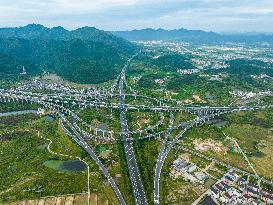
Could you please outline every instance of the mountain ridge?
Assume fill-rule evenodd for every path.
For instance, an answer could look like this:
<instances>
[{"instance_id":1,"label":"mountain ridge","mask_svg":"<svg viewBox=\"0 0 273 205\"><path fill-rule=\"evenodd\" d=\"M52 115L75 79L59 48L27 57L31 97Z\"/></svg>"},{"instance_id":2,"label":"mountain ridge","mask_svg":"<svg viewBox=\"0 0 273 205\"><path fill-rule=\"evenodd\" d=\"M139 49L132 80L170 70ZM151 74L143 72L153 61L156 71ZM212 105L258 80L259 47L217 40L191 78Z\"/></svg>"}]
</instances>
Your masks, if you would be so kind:
<instances>
[{"instance_id":1,"label":"mountain ridge","mask_svg":"<svg viewBox=\"0 0 273 205\"><path fill-rule=\"evenodd\" d=\"M17 67L24 66L30 77L34 75L40 74L44 71L55 73L67 80L77 83L82 83L86 84L93 83L101 83L115 78L118 74L121 67L126 60L138 50L138 46L128 41L114 35L110 33L99 30L94 27L85 27L77 29L73 31L69 31L61 27L48 28L38 24L30 24L26 26L14 28L0 28L0 55L4 56L0 60L0 72L2 76L6 76L11 79L20 76L20 71ZM13 65L8 66L7 64Z\"/></svg>"},{"instance_id":2,"label":"mountain ridge","mask_svg":"<svg viewBox=\"0 0 273 205\"><path fill-rule=\"evenodd\" d=\"M94 27L86 27L88 26L83 27L70 31L60 26L48 28L40 24L28 24L28 25L20 27L0 28L0 38L21 38L29 40L37 39L50 40L60 40L69 41L74 39L78 39L86 41L102 42L115 47L121 51L128 52L130 50L124 50L125 47L132 47L132 44L126 40L120 37L114 35L110 32L100 30Z\"/></svg>"},{"instance_id":3,"label":"mountain ridge","mask_svg":"<svg viewBox=\"0 0 273 205\"><path fill-rule=\"evenodd\" d=\"M273 34L254 34L250 35L246 33L230 34L221 34L216 32L199 30L189 30L184 28L176 29L169 29L171 30L161 28L157 29L149 28L144 29L138 29L123 31L113 31L112 33L117 36L124 38L130 41L155 40L176 41L180 42L197 43L197 44L202 43L206 44L227 43L233 42L236 43L265 43L265 42L269 43L273 43Z\"/></svg>"}]
</instances>

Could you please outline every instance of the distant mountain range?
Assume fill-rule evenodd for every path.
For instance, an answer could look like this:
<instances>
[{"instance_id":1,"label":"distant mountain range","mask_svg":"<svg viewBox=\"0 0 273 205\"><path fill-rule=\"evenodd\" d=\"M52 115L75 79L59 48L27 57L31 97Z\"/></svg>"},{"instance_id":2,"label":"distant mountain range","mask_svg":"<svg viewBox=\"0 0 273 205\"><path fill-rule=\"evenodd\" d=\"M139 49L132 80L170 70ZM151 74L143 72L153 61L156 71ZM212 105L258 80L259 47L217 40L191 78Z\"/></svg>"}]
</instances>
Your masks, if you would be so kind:
<instances>
[{"instance_id":1,"label":"distant mountain range","mask_svg":"<svg viewBox=\"0 0 273 205\"><path fill-rule=\"evenodd\" d=\"M28 74L36 75L45 71L49 71L57 74L67 80L78 83L98 83L107 81L115 78L126 59L137 52L138 48L136 45L124 39L117 37L111 33L100 30L93 27L85 27L70 31L61 27L47 28L38 24L31 24L23 27L13 28L0 28L0 75L2 78L6 77L10 79L20 75L21 67L24 66Z\"/></svg>"},{"instance_id":2,"label":"distant mountain range","mask_svg":"<svg viewBox=\"0 0 273 205\"><path fill-rule=\"evenodd\" d=\"M48 28L38 24L30 24L26 26L14 28L0 28L0 73L1 79L22 79L22 67L24 66L27 73L26 77L30 77L38 75L46 71L55 73L67 80L78 83L101 83L115 78L123 64L128 58L139 50L139 46L129 41L152 40L180 41L196 44L218 44L231 42L240 43L249 43L253 44L260 43L267 43L273 46L273 35L257 34L241 34L227 35L197 30L175 29L177 30L152 29L148 29L128 31L106 32L92 27L85 27L70 31L60 27Z\"/></svg>"},{"instance_id":3,"label":"distant mountain range","mask_svg":"<svg viewBox=\"0 0 273 205\"><path fill-rule=\"evenodd\" d=\"M111 32L107 32L102 30L97 29L94 27L85 27L79 28L75 30L69 31L60 26L51 28L44 27L43 25L37 24L30 24L23 27L7 28L0 28L0 38L20 38L30 40L36 39L49 40L62 40L67 41L75 39L86 41L101 42L105 44L115 48L122 52L130 52L132 47L133 47L131 43L123 39L111 34Z\"/></svg>"},{"instance_id":4,"label":"distant mountain range","mask_svg":"<svg viewBox=\"0 0 273 205\"><path fill-rule=\"evenodd\" d=\"M241 34L221 34L213 32L208 32L200 30L175 29L174 30L156 29L147 28L147 29L136 30L126 31L119 31L111 32L115 35L126 39L130 41L140 41L157 40L172 41L185 42L197 44L212 44L227 43L231 42L236 43L247 43L251 44L262 43L266 43L273 44L273 34L265 34L253 33L250 35L249 33Z\"/></svg>"}]
</instances>

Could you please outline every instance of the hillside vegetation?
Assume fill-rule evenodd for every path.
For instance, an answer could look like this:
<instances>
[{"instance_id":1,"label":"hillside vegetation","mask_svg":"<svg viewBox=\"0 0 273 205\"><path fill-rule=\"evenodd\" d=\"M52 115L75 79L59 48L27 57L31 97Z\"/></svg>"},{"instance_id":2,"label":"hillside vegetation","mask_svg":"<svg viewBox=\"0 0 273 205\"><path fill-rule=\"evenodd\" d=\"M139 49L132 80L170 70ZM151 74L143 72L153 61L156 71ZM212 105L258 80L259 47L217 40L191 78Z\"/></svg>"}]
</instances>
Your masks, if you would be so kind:
<instances>
[{"instance_id":1,"label":"hillside vegetation","mask_svg":"<svg viewBox=\"0 0 273 205\"><path fill-rule=\"evenodd\" d=\"M72 31L68 31L60 27L50 29L39 25L28 25L28 26L17 28L10 28L0 29L0 73L4 76L10 78L14 78L18 77L24 65L28 76L40 74L44 71L53 72L67 80L78 83L101 83L115 78L118 73L121 66L128 57L132 55L137 51L137 47L131 43L106 32L93 28L86 27Z\"/></svg>"}]
</instances>

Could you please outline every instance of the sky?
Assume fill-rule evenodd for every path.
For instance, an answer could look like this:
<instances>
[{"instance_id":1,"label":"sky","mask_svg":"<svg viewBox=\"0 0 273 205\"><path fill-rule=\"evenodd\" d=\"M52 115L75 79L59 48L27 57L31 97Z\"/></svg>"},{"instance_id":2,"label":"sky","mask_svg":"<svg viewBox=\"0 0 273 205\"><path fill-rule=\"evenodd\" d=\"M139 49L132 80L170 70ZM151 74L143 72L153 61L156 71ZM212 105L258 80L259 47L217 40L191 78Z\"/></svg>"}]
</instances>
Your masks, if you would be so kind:
<instances>
[{"instance_id":1,"label":"sky","mask_svg":"<svg viewBox=\"0 0 273 205\"><path fill-rule=\"evenodd\" d=\"M196 29L219 32L260 32L273 33L273 0L0 0L0 27L8 27L23 26L30 23L38 23L48 27L62 26L70 30L85 26L94 26L100 29L112 31L119 30L127 30L147 28L158 28L173 29L177 28Z\"/></svg>"}]
</instances>

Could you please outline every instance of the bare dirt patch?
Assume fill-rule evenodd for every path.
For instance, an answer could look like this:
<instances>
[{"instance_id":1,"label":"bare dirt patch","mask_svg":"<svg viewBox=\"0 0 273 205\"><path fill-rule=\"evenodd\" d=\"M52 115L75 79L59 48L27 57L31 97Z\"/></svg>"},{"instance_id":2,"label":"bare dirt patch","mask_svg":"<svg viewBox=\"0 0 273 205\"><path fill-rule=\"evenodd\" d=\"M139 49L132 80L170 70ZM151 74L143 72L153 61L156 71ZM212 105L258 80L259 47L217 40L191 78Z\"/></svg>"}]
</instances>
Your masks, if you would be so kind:
<instances>
[{"instance_id":1,"label":"bare dirt patch","mask_svg":"<svg viewBox=\"0 0 273 205\"><path fill-rule=\"evenodd\" d=\"M37 205L38 204L38 200L28 200L30 201L26 201L26 205Z\"/></svg>"},{"instance_id":2,"label":"bare dirt patch","mask_svg":"<svg viewBox=\"0 0 273 205\"><path fill-rule=\"evenodd\" d=\"M91 194L90 197L90 205L97 205L98 199L97 194Z\"/></svg>"},{"instance_id":3,"label":"bare dirt patch","mask_svg":"<svg viewBox=\"0 0 273 205\"><path fill-rule=\"evenodd\" d=\"M66 197L65 205L73 205L74 200L74 196L70 196Z\"/></svg>"},{"instance_id":4,"label":"bare dirt patch","mask_svg":"<svg viewBox=\"0 0 273 205\"><path fill-rule=\"evenodd\" d=\"M56 203L56 205L65 205L65 197L58 197Z\"/></svg>"},{"instance_id":5,"label":"bare dirt patch","mask_svg":"<svg viewBox=\"0 0 273 205\"><path fill-rule=\"evenodd\" d=\"M205 140L199 139L195 139L193 142L195 149L202 152L211 151L218 153L226 153L228 150L228 148L224 146L221 142L216 142L215 140L209 139Z\"/></svg>"},{"instance_id":6,"label":"bare dirt patch","mask_svg":"<svg viewBox=\"0 0 273 205\"><path fill-rule=\"evenodd\" d=\"M88 196L86 195L77 195L79 196L75 196L73 205L87 205L88 203Z\"/></svg>"},{"instance_id":7,"label":"bare dirt patch","mask_svg":"<svg viewBox=\"0 0 273 205\"><path fill-rule=\"evenodd\" d=\"M192 98L198 102L202 103L206 103L206 101L202 99L201 98L201 97L197 95L195 95L191 96L194 97Z\"/></svg>"},{"instance_id":8,"label":"bare dirt patch","mask_svg":"<svg viewBox=\"0 0 273 205\"><path fill-rule=\"evenodd\" d=\"M38 203L38 205L44 205L45 203L45 199L40 199Z\"/></svg>"},{"instance_id":9,"label":"bare dirt patch","mask_svg":"<svg viewBox=\"0 0 273 205\"><path fill-rule=\"evenodd\" d=\"M62 78L55 74L47 74L43 76L42 75L42 79L47 81L51 83L56 83L63 82Z\"/></svg>"},{"instance_id":10,"label":"bare dirt patch","mask_svg":"<svg viewBox=\"0 0 273 205\"><path fill-rule=\"evenodd\" d=\"M58 196L54 197L42 198L41 199L29 200L17 202L6 203L2 204L0 202L0 205L87 205L88 203L88 195L86 194L78 194L76 195ZM96 193L92 193L90 196L90 205L106 205L108 204L108 200L98 199L98 195Z\"/></svg>"},{"instance_id":11,"label":"bare dirt patch","mask_svg":"<svg viewBox=\"0 0 273 205\"><path fill-rule=\"evenodd\" d=\"M50 198L46 199L44 205L56 205L57 199L57 197L53 197L55 198Z\"/></svg>"}]
</instances>

